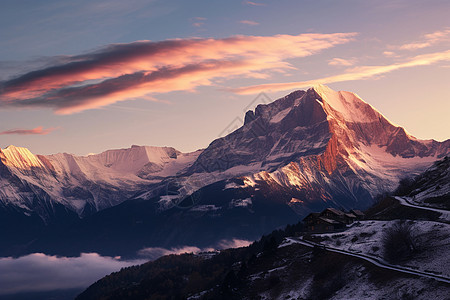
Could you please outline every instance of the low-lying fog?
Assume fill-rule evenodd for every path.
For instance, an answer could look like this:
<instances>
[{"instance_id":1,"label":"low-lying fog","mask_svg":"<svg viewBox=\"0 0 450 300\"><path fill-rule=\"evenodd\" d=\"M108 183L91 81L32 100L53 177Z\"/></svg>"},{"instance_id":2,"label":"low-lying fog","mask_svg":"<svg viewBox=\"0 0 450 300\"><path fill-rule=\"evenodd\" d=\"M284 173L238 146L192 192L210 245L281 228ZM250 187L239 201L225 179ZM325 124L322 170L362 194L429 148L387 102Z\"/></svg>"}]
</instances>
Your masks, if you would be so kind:
<instances>
[{"instance_id":1,"label":"low-lying fog","mask_svg":"<svg viewBox=\"0 0 450 300\"><path fill-rule=\"evenodd\" d=\"M190 246L185 246L168 249L155 247L141 249L137 254L137 259L131 260L123 260L119 257L114 257L102 256L96 253L83 253L78 257L68 257L52 256L41 253L35 253L17 258L8 257L0 258L0 296L19 294L33 292L42 292L58 290L79 289L84 289L96 281L109 274L120 270L121 268L144 263L150 260L154 260L161 256L171 254L194 253L246 246L251 242L244 240L234 239L232 240L225 240L212 247L200 249L201 248Z\"/></svg>"}]
</instances>

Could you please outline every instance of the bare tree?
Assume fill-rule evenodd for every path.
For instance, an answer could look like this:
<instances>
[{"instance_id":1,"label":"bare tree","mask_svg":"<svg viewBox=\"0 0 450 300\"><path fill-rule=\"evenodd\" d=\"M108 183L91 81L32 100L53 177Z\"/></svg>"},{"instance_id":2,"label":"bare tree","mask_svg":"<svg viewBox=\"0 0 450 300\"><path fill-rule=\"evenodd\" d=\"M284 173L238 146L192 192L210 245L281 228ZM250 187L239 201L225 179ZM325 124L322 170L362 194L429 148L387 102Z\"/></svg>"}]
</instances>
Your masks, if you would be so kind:
<instances>
[{"instance_id":1,"label":"bare tree","mask_svg":"<svg viewBox=\"0 0 450 300\"><path fill-rule=\"evenodd\" d=\"M416 252L417 246L417 237L413 223L404 221L398 221L390 227L385 230L382 241L384 253L384 257L388 262L394 263L406 260L410 258Z\"/></svg>"}]
</instances>

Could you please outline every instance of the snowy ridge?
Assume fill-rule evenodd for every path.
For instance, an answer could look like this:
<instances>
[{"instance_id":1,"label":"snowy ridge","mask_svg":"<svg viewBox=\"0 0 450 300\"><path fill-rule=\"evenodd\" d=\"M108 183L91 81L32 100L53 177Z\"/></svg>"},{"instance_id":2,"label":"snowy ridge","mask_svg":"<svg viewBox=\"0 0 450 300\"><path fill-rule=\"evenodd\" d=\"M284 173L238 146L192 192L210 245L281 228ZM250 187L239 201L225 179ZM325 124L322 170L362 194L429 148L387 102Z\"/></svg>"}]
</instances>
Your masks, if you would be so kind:
<instances>
[{"instance_id":1,"label":"snowy ridge","mask_svg":"<svg viewBox=\"0 0 450 300\"><path fill-rule=\"evenodd\" d=\"M4 149L0 149L0 152L4 154L4 159L1 160L5 165L19 169L24 170L31 170L31 168L44 168L44 166L37 156L33 154L26 148L25 148L11 145Z\"/></svg>"},{"instance_id":2,"label":"snowy ridge","mask_svg":"<svg viewBox=\"0 0 450 300\"><path fill-rule=\"evenodd\" d=\"M136 174L149 164L153 164L155 167L149 169L149 172L153 170L158 171L162 169L164 164L168 163L172 159L176 159L179 152L173 148L165 147L159 147L139 146L133 145L130 149L109 150L97 155L89 155L86 159L94 163L98 163L120 172Z\"/></svg>"},{"instance_id":3,"label":"snowy ridge","mask_svg":"<svg viewBox=\"0 0 450 300\"><path fill-rule=\"evenodd\" d=\"M58 173L76 173L81 171L84 174L97 176L102 172L109 174L114 173L116 177L122 177L125 175L137 175L140 173L154 173L162 170L164 166L172 161L177 159L177 155L182 154L173 148L165 147L159 147L139 146L133 145L131 148L125 149L110 150L97 154L85 156L77 156L65 153L45 156L49 161Z\"/></svg>"},{"instance_id":4,"label":"snowy ridge","mask_svg":"<svg viewBox=\"0 0 450 300\"><path fill-rule=\"evenodd\" d=\"M3 178L6 174L0 175L0 200L6 205L13 205L27 211L32 211L36 209L33 199L36 195L44 200L50 198L54 201L63 205L80 215L85 214L88 206L90 210L98 211L118 204L130 198L133 194L149 185L161 182L163 177L173 176L191 164L201 152L188 153L184 154L170 147L133 146L127 149L109 150L99 154L84 156L78 156L65 153L43 156L36 156L25 148L10 146L0 152L3 163L7 170L15 179L16 185ZM46 205L46 200L41 205Z\"/></svg>"},{"instance_id":5,"label":"snowy ridge","mask_svg":"<svg viewBox=\"0 0 450 300\"><path fill-rule=\"evenodd\" d=\"M335 91L324 85L319 84L312 87L321 98L321 103L326 104L325 109L329 115L332 114L337 113L346 121L358 123L367 123L375 121L384 116L369 104L360 98L357 94L344 91Z\"/></svg>"}]
</instances>

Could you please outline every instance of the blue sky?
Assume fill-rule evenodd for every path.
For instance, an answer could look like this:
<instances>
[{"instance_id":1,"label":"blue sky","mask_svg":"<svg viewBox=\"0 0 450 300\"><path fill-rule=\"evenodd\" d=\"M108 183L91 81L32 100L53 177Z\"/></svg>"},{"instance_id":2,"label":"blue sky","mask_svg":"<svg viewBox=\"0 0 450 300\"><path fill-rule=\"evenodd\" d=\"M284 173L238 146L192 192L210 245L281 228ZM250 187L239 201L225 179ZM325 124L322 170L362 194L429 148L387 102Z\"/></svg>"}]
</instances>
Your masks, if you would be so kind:
<instances>
[{"instance_id":1,"label":"blue sky","mask_svg":"<svg viewBox=\"0 0 450 300\"><path fill-rule=\"evenodd\" d=\"M393 122L404 127L417 138L449 139L450 88L448 82L450 75L450 3L446 1L330 1L38 1L3 1L0 5L0 148L10 144L27 147L34 153L45 154L64 152L79 154L96 153L107 149L128 147L133 144L144 145L172 146L182 151L191 151L204 147L243 117L247 107L256 105L254 100L261 91L274 100L297 88L305 89L311 83L324 82L334 89L355 92L379 110ZM115 86L119 81L121 90L103 97L87 97L74 87L92 86L104 92L104 82L108 80ZM135 45L164 50L157 56L140 56L131 63L120 56L121 51L135 50ZM131 82L120 76L128 74L138 75L152 83L134 88L122 86ZM81 61L89 66L88 72L73 73L71 66ZM116 55L112 67L105 72L105 64L97 64L109 55ZM60 78L51 74L55 69L64 70L67 81L59 82ZM35 84L28 79L38 74L42 80ZM283 88L273 88L272 83L284 83ZM167 46L167 41L174 39L180 42ZM13 94L7 89L18 82ZM98 60L95 65L89 65L94 58Z\"/></svg>"}]
</instances>

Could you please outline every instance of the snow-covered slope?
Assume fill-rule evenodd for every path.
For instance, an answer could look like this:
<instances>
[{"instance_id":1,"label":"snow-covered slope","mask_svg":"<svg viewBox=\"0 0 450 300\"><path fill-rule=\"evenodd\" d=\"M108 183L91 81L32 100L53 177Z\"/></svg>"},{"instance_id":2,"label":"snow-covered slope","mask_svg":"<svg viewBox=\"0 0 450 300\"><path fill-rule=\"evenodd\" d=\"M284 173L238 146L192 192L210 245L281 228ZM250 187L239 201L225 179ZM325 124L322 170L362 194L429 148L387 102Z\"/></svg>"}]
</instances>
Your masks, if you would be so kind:
<instances>
[{"instance_id":1,"label":"snow-covered slope","mask_svg":"<svg viewBox=\"0 0 450 300\"><path fill-rule=\"evenodd\" d=\"M406 178L402 180L402 183L397 190L397 193L410 202L411 204L415 204L421 206L426 206L438 208L450 209L450 156L446 156L445 158L436 162L424 172L414 178Z\"/></svg>"},{"instance_id":2,"label":"snow-covered slope","mask_svg":"<svg viewBox=\"0 0 450 300\"><path fill-rule=\"evenodd\" d=\"M448 233L450 230L450 225L445 223L420 220L410 222L414 229L414 233L416 238L421 245L416 246L426 248L427 255L419 255L399 264L412 269L445 276L450 279L450 271L447 266L447 256L441 254L450 252L450 237ZM355 253L360 253L383 259L383 237L385 230L398 222L398 220L388 221L380 221L370 220L359 222L350 228L340 233L316 234L323 239L320 243L330 247L344 250Z\"/></svg>"},{"instance_id":3,"label":"snow-covered slope","mask_svg":"<svg viewBox=\"0 0 450 300\"><path fill-rule=\"evenodd\" d=\"M5 206L10 205L18 207L28 212L36 211L38 206L54 202L59 203L80 215L84 215L116 205L130 198L137 192L152 184L159 183L163 177L172 176L190 165L198 157L198 152L184 154L170 147L133 146L127 149L109 150L99 154L84 156L77 156L65 153L45 156L32 154L28 149L14 146L10 146L5 149L0 149L0 158L3 169L0 175L0 200ZM48 208L39 214L44 218L49 217L52 213Z\"/></svg>"},{"instance_id":4,"label":"snow-covered slope","mask_svg":"<svg viewBox=\"0 0 450 300\"><path fill-rule=\"evenodd\" d=\"M23 171L30 170L33 168L45 168L44 164L40 161L38 157L31 153L28 149L21 147L16 147L11 145L4 149L0 149L4 156L2 160L8 167L12 167Z\"/></svg>"}]
</instances>

